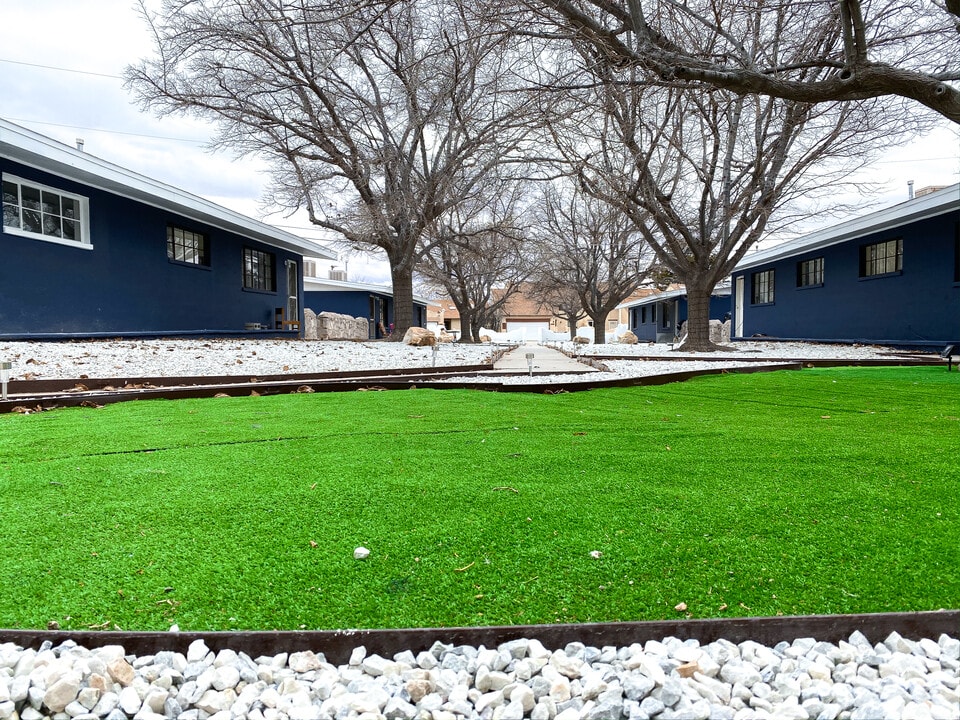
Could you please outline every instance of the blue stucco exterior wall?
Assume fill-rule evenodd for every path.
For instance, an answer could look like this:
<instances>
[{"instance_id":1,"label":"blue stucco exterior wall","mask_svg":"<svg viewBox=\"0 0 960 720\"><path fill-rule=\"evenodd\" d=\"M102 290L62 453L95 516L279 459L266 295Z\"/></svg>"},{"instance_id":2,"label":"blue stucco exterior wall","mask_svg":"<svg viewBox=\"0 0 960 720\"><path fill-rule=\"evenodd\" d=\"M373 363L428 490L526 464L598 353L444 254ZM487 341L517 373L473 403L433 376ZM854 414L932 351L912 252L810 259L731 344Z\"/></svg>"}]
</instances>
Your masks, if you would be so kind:
<instances>
[{"instance_id":1,"label":"blue stucco exterior wall","mask_svg":"<svg viewBox=\"0 0 960 720\"><path fill-rule=\"evenodd\" d=\"M743 330L739 337L748 338L755 335L784 339L854 342L899 345L939 345L960 341L960 262L957 257L960 247L960 213L952 212L887 231L868 235L822 249L795 255L789 258L735 272L733 278L734 288L740 275L744 278ZM903 238L902 272L870 278L860 278L860 247L897 238ZM751 281L754 273L774 269L775 288L773 304L751 305ZM820 286L797 288L797 263L819 257L824 258L824 283ZM734 292L731 311L736 318L736 296Z\"/></svg>"},{"instance_id":2,"label":"blue stucco exterior wall","mask_svg":"<svg viewBox=\"0 0 960 720\"><path fill-rule=\"evenodd\" d=\"M0 171L89 198L89 218L92 249L76 248L6 233L0 234L0 336L64 335L69 336L242 332L246 323L259 323L273 329L275 307L285 306L287 295L285 261L296 261L299 279L303 257L148 205L68 180L0 158ZM167 258L166 235L170 224L207 235L211 265L202 267L173 262ZM268 252L275 256L276 292L261 292L243 289L242 256L244 246ZM302 280L298 280L298 296L302 297Z\"/></svg>"},{"instance_id":3,"label":"blue stucco exterior wall","mask_svg":"<svg viewBox=\"0 0 960 720\"><path fill-rule=\"evenodd\" d=\"M655 342L658 335L669 335L671 338L677 334L677 330L688 318L688 304L686 296L679 296L663 301L653 301L631 306L629 320L630 329L641 342ZM723 320L730 310L728 297L713 295L710 301L710 319ZM664 319L664 306L668 306L666 323Z\"/></svg>"}]
</instances>

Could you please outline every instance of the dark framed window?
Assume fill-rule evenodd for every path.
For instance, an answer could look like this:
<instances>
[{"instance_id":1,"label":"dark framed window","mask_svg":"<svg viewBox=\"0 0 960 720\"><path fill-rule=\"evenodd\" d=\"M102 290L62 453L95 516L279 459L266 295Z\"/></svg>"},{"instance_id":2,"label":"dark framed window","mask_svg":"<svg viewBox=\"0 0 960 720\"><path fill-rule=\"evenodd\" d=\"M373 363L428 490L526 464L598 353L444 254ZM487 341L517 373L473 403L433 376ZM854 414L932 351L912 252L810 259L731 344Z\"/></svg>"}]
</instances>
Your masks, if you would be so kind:
<instances>
[{"instance_id":1,"label":"dark framed window","mask_svg":"<svg viewBox=\"0 0 960 720\"><path fill-rule=\"evenodd\" d=\"M770 304L774 302L775 280L774 269L764 270L751 274L751 303L755 305L762 304Z\"/></svg>"},{"instance_id":2,"label":"dark framed window","mask_svg":"<svg viewBox=\"0 0 960 720\"><path fill-rule=\"evenodd\" d=\"M797 287L807 287L820 286L824 284L824 258L821 257L803 261L797 263Z\"/></svg>"},{"instance_id":3,"label":"dark framed window","mask_svg":"<svg viewBox=\"0 0 960 720\"><path fill-rule=\"evenodd\" d=\"M4 173L2 180L3 212L3 225L5 232L65 244L90 246L88 219L88 198L27 181Z\"/></svg>"},{"instance_id":4,"label":"dark framed window","mask_svg":"<svg viewBox=\"0 0 960 720\"><path fill-rule=\"evenodd\" d=\"M275 254L251 248L243 248L243 287L247 289L276 292L276 269Z\"/></svg>"},{"instance_id":5,"label":"dark framed window","mask_svg":"<svg viewBox=\"0 0 960 720\"><path fill-rule=\"evenodd\" d=\"M641 324L645 324L647 321L647 306L642 306L640 309L640 320Z\"/></svg>"},{"instance_id":6,"label":"dark framed window","mask_svg":"<svg viewBox=\"0 0 960 720\"><path fill-rule=\"evenodd\" d=\"M207 237L203 234L168 225L167 230L167 258L174 261L202 266L209 266L209 246Z\"/></svg>"},{"instance_id":7,"label":"dark framed window","mask_svg":"<svg viewBox=\"0 0 960 720\"><path fill-rule=\"evenodd\" d=\"M873 277L901 272L903 255L902 239L898 239L886 241L860 247L860 278Z\"/></svg>"}]
</instances>

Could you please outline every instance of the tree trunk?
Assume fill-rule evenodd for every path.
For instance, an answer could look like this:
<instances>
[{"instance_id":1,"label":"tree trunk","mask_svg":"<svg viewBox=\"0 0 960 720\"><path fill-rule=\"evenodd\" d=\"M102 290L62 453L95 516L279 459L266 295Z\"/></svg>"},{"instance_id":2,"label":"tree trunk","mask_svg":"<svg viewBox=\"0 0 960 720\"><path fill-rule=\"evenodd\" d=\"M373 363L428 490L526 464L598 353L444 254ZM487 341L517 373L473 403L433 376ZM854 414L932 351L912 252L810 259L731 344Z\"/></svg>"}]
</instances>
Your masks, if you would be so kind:
<instances>
[{"instance_id":1,"label":"tree trunk","mask_svg":"<svg viewBox=\"0 0 960 720\"><path fill-rule=\"evenodd\" d=\"M696 352L711 352L717 350L721 347L710 342L709 323L710 301L713 287L695 283L686 285L688 315L686 323L687 338L679 349L683 351Z\"/></svg>"},{"instance_id":2,"label":"tree trunk","mask_svg":"<svg viewBox=\"0 0 960 720\"><path fill-rule=\"evenodd\" d=\"M606 329L605 329L607 313L603 313L593 314L589 315L589 316L593 323L594 331L594 344L604 344L606 341Z\"/></svg>"},{"instance_id":3,"label":"tree trunk","mask_svg":"<svg viewBox=\"0 0 960 720\"><path fill-rule=\"evenodd\" d=\"M413 318L413 275L412 268L407 264L399 264L391 263L391 274L394 304L394 329L391 339L400 342L412 324Z\"/></svg>"},{"instance_id":4,"label":"tree trunk","mask_svg":"<svg viewBox=\"0 0 960 720\"><path fill-rule=\"evenodd\" d=\"M459 309L460 317L460 342L472 343L473 342L478 342L477 333L478 326L476 318L473 313L464 311L463 309Z\"/></svg>"}]
</instances>

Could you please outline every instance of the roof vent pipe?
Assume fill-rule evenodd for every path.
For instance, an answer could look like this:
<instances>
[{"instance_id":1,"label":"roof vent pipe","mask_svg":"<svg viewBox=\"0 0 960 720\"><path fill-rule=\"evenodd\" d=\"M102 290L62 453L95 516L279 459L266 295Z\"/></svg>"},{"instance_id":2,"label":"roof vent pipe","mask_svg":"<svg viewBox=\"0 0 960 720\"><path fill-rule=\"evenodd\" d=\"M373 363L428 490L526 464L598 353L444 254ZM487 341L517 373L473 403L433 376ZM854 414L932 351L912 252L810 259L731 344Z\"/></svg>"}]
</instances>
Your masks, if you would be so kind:
<instances>
[{"instance_id":1,"label":"roof vent pipe","mask_svg":"<svg viewBox=\"0 0 960 720\"><path fill-rule=\"evenodd\" d=\"M77 138L75 142L76 142L76 149L79 151L83 152L84 148L84 139L82 138Z\"/></svg>"},{"instance_id":2,"label":"roof vent pipe","mask_svg":"<svg viewBox=\"0 0 960 720\"><path fill-rule=\"evenodd\" d=\"M907 180L908 190L908 200L914 200L914 180Z\"/></svg>"}]
</instances>

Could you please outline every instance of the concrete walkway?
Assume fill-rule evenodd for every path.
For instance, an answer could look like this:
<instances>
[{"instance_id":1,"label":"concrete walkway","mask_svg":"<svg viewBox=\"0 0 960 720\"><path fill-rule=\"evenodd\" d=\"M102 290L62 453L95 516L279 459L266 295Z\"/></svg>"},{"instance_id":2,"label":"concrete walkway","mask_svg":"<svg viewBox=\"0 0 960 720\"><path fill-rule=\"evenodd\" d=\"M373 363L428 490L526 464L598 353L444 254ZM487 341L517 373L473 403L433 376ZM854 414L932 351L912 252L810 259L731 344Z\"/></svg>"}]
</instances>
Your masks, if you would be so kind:
<instances>
[{"instance_id":1,"label":"concrete walkway","mask_svg":"<svg viewBox=\"0 0 960 720\"><path fill-rule=\"evenodd\" d=\"M505 353L494 365L494 372L499 372L515 374L529 372L527 354L532 354L533 375L558 374L580 374L598 372L595 368L576 361L556 350L532 342L517 347Z\"/></svg>"}]
</instances>

